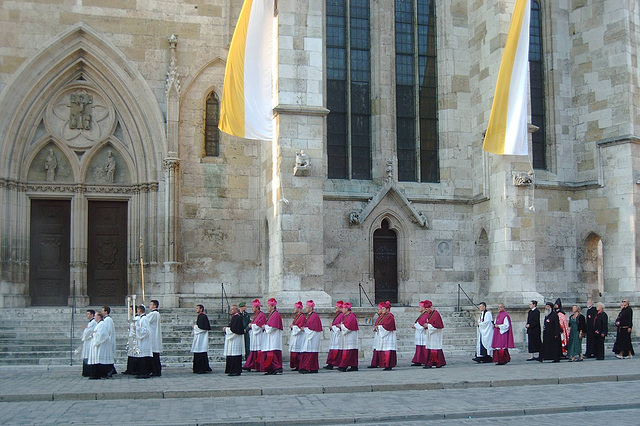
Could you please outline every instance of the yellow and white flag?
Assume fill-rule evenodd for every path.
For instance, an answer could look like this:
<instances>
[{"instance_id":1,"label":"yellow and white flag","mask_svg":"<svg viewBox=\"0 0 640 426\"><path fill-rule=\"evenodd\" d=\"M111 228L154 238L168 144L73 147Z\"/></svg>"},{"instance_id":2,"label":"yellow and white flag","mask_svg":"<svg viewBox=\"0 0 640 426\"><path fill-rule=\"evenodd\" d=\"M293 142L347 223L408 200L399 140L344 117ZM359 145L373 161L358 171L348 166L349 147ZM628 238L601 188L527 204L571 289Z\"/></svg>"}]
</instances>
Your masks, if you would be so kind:
<instances>
[{"instance_id":1,"label":"yellow and white flag","mask_svg":"<svg viewBox=\"0 0 640 426\"><path fill-rule=\"evenodd\" d=\"M496 88L487 131L485 136L483 149L488 152L504 155L528 155L527 94L530 13L530 0L516 0L515 6L498 76Z\"/></svg>"},{"instance_id":2,"label":"yellow and white flag","mask_svg":"<svg viewBox=\"0 0 640 426\"><path fill-rule=\"evenodd\" d=\"M233 35L226 66L220 113L219 129L226 133L243 138L252 139L273 140L273 95L272 80L273 58L274 0L245 0Z\"/></svg>"}]
</instances>

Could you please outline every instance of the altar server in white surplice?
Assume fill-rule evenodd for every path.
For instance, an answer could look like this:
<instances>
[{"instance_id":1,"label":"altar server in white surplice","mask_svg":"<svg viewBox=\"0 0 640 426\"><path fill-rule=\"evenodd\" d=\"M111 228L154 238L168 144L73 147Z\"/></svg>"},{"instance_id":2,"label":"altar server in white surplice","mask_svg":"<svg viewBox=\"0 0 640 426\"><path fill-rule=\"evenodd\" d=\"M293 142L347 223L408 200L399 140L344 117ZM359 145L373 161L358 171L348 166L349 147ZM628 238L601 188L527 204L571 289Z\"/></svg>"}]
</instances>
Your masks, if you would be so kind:
<instances>
[{"instance_id":1,"label":"altar server in white surplice","mask_svg":"<svg viewBox=\"0 0 640 426\"><path fill-rule=\"evenodd\" d=\"M111 345L109 338L108 326L104 320L103 322L103 314L99 312L95 314L95 319L96 325L92 333L91 346L88 361L91 371L91 375L90 379L96 379L107 378L111 370L113 359L111 355Z\"/></svg>"},{"instance_id":2,"label":"altar server in white surplice","mask_svg":"<svg viewBox=\"0 0 640 426\"><path fill-rule=\"evenodd\" d=\"M108 374L110 378L113 374L117 374L114 363L115 363L116 344L115 327L114 323L110 315L111 310L109 306L102 306L102 313L104 318L105 326L108 332L108 338L110 346L110 350L109 355L111 360L110 364L111 366L111 370Z\"/></svg>"},{"instance_id":3,"label":"altar server in white surplice","mask_svg":"<svg viewBox=\"0 0 640 426\"><path fill-rule=\"evenodd\" d=\"M135 325L136 342L140 352L137 356L138 360L138 374L136 378L146 379L150 377L152 362L152 350L149 320L146 314L146 309L144 305L137 306L137 311L139 318Z\"/></svg>"},{"instance_id":4,"label":"altar server in white surplice","mask_svg":"<svg viewBox=\"0 0 640 426\"><path fill-rule=\"evenodd\" d=\"M151 344L153 357L151 372L152 376L156 377L161 376L161 371L162 369L160 359L160 354L163 349L162 336L161 317L158 310L159 306L158 300L150 300L150 307L151 311L147 315L149 320Z\"/></svg>"},{"instance_id":5,"label":"altar server in white surplice","mask_svg":"<svg viewBox=\"0 0 640 426\"><path fill-rule=\"evenodd\" d=\"M493 320L491 312L487 310L485 302L481 302L478 306L480 311L480 316L478 320L477 337L476 356L473 360L479 363L487 363L492 362L493 351L491 346L493 341L494 327Z\"/></svg>"},{"instance_id":6,"label":"altar server in white surplice","mask_svg":"<svg viewBox=\"0 0 640 426\"><path fill-rule=\"evenodd\" d=\"M191 351L194 355L193 362L193 372L197 374L204 374L212 371L209 364L208 355L209 333L211 329L210 323L208 318L204 311L204 306L199 303L196 307L197 319L196 324L193 325L193 341Z\"/></svg>"},{"instance_id":7,"label":"altar server in white surplice","mask_svg":"<svg viewBox=\"0 0 640 426\"><path fill-rule=\"evenodd\" d=\"M83 365L82 376L89 377L91 373L88 362L89 355L91 347L91 342L93 331L96 325L95 318L94 320L95 312L93 309L88 309L86 313L88 321L88 324L83 326L84 328L83 333L81 339L83 343L82 351Z\"/></svg>"},{"instance_id":8,"label":"altar server in white surplice","mask_svg":"<svg viewBox=\"0 0 640 426\"><path fill-rule=\"evenodd\" d=\"M242 360L245 352L244 337L244 325L237 305L232 305L230 309L231 318L229 326L222 328L225 334L224 349L224 354L226 358L226 362L225 373L231 376L240 376L242 371Z\"/></svg>"}]
</instances>

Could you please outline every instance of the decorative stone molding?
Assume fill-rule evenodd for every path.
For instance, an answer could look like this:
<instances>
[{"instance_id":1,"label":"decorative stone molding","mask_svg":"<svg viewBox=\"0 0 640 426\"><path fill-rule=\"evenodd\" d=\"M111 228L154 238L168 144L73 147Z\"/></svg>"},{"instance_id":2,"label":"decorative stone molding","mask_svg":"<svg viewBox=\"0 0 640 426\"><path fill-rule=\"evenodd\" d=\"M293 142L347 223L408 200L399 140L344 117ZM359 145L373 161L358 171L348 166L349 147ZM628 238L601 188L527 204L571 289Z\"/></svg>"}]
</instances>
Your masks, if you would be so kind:
<instances>
[{"instance_id":1,"label":"decorative stone molding","mask_svg":"<svg viewBox=\"0 0 640 426\"><path fill-rule=\"evenodd\" d=\"M406 212L410 219L421 227L428 228L428 224L426 216L422 212L415 209L412 204L398 188L395 182L388 182L383 186L373 198L369 200L366 206L362 209L358 211L353 211L349 213L349 223L352 225L357 225L362 224L375 208L388 194L393 197L397 204Z\"/></svg>"},{"instance_id":2,"label":"decorative stone molding","mask_svg":"<svg viewBox=\"0 0 640 426\"><path fill-rule=\"evenodd\" d=\"M125 186L107 185L62 184L32 183L21 183L4 179L0 179L0 187L5 186L10 189L15 188L19 188L30 192L45 193L77 193L75 194L90 193L121 194L132 194L140 191L143 187L146 192L158 192L158 183L145 183L134 185Z\"/></svg>"},{"instance_id":3,"label":"decorative stone molding","mask_svg":"<svg viewBox=\"0 0 640 426\"><path fill-rule=\"evenodd\" d=\"M163 168L167 171L172 172L176 172L179 168L180 159L178 158L176 153L174 152L169 152L167 157L163 159Z\"/></svg>"},{"instance_id":4,"label":"decorative stone molding","mask_svg":"<svg viewBox=\"0 0 640 426\"><path fill-rule=\"evenodd\" d=\"M179 73L177 68L176 51L178 40L178 35L172 34L168 39L170 47L170 51L171 57L166 77L166 92L169 93L174 89L176 94L179 95L181 88L181 77Z\"/></svg>"},{"instance_id":5,"label":"decorative stone molding","mask_svg":"<svg viewBox=\"0 0 640 426\"><path fill-rule=\"evenodd\" d=\"M274 115L296 115L319 116L324 116L328 115L330 111L326 108L322 107L311 106L295 105L283 104L279 104L273 109Z\"/></svg>"}]
</instances>

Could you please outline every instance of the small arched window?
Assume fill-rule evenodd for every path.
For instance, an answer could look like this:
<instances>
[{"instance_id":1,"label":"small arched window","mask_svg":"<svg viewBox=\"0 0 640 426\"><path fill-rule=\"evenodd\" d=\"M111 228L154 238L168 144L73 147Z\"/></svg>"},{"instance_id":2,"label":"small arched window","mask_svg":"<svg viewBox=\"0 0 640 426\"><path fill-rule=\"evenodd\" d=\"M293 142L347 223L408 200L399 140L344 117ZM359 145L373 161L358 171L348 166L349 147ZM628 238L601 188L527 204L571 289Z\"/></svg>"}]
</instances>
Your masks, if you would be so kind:
<instances>
[{"instance_id":1,"label":"small arched window","mask_svg":"<svg viewBox=\"0 0 640 426\"><path fill-rule=\"evenodd\" d=\"M206 99L205 116L204 146L205 150L205 156L210 157L214 157L219 155L219 150L220 132L218 128L220 108L219 100L215 92L211 92Z\"/></svg>"}]
</instances>

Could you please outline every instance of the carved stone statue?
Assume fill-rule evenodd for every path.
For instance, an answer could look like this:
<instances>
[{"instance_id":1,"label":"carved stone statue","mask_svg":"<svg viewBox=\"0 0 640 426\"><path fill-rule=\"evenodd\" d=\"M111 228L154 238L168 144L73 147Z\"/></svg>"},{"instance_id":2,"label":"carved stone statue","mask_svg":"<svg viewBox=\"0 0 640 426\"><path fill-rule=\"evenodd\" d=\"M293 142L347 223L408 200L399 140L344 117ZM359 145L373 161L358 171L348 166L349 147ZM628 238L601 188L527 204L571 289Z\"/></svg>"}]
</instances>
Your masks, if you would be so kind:
<instances>
[{"instance_id":1,"label":"carved stone statue","mask_svg":"<svg viewBox=\"0 0 640 426\"><path fill-rule=\"evenodd\" d=\"M104 168L106 179L109 183L114 183L115 181L116 165L116 161L113 155L111 150L109 150L107 156L106 162Z\"/></svg>"},{"instance_id":2,"label":"carved stone statue","mask_svg":"<svg viewBox=\"0 0 640 426\"><path fill-rule=\"evenodd\" d=\"M296 153L296 165L294 169L294 176L305 176L309 174L310 168L310 161L308 155L302 150Z\"/></svg>"},{"instance_id":3,"label":"carved stone statue","mask_svg":"<svg viewBox=\"0 0 640 426\"><path fill-rule=\"evenodd\" d=\"M70 110L69 127L72 129L78 129L91 130L91 125L92 111L93 97L85 91L70 95L70 105L69 103Z\"/></svg>"},{"instance_id":4,"label":"carved stone statue","mask_svg":"<svg viewBox=\"0 0 640 426\"><path fill-rule=\"evenodd\" d=\"M55 175L58 163L57 164L57 159L54 153L52 148L50 148L47 158L46 157L44 167L46 174L46 182L55 182Z\"/></svg>"}]
</instances>

